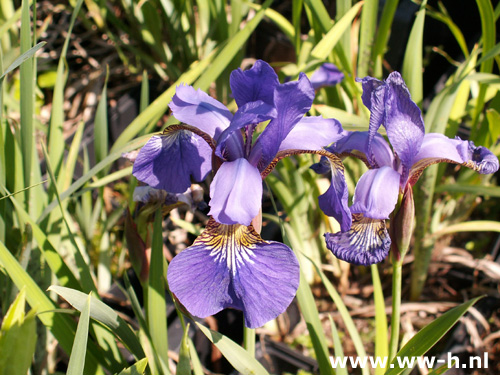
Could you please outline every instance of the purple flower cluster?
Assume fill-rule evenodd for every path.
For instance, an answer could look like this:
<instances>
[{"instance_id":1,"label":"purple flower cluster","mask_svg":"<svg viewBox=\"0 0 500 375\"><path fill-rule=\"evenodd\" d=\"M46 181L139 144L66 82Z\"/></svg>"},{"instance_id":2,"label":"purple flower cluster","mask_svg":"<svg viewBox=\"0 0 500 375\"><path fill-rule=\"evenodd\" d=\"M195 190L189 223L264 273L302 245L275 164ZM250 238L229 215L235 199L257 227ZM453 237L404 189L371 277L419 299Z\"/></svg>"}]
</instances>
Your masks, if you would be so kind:
<instances>
[{"instance_id":1,"label":"purple flower cluster","mask_svg":"<svg viewBox=\"0 0 500 375\"><path fill-rule=\"evenodd\" d=\"M228 307L243 310L247 327L258 327L282 313L294 298L299 282L299 265L293 251L284 244L263 240L253 225L261 210L262 182L281 158L301 153L316 153L324 157L316 167L317 172L331 171L331 186L319 199L321 209L340 223L340 233L326 233L327 246L340 258L357 264L368 264L380 261L387 255L390 243L384 221L395 208L399 195L407 185L413 185L425 166L442 161L462 164L486 174L498 170L498 160L488 150L465 141L449 139L439 134L425 134L420 111L411 98L399 74L394 73L384 82L369 78L363 79L363 102L371 111L369 132L345 132L337 120L303 116L311 109L315 88L339 82L343 76L333 65L325 64L309 79L301 73L297 81L280 84L277 75L267 63L258 60L250 70L234 70L230 77L230 86L238 108L234 115L221 103L191 86L178 86L170 105L173 115L183 124L167 127L163 134L153 136L141 150L134 163L133 174L137 179L154 188L179 194L190 188L192 180L200 182L212 171L214 176L210 186L210 220L205 230L190 247L175 256L168 268L169 288L192 315L206 317ZM356 188L353 205L348 207L348 194L341 157L352 154L364 160L370 168L361 178ZM382 123L386 129L391 146L376 132ZM254 133L259 124L265 124L265 129L256 137Z\"/></svg>"}]
</instances>

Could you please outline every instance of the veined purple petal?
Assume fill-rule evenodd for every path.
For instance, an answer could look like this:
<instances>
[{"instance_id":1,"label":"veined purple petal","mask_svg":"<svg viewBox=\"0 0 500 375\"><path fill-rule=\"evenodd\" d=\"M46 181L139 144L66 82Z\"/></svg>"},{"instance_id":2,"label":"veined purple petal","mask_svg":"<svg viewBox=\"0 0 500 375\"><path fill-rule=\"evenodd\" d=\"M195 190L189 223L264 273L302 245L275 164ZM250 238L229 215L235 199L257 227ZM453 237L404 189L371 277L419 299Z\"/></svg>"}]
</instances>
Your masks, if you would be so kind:
<instances>
[{"instance_id":1,"label":"veined purple petal","mask_svg":"<svg viewBox=\"0 0 500 375\"><path fill-rule=\"evenodd\" d=\"M362 100L364 105L372 112L372 100L374 91L380 86L384 84L384 82L372 77L368 77L362 78L357 78L356 81L361 83L363 91L362 96Z\"/></svg>"},{"instance_id":2,"label":"veined purple petal","mask_svg":"<svg viewBox=\"0 0 500 375\"><path fill-rule=\"evenodd\" d=\"M191 186L191 176L198 182L202 181L211 170L211 160L212 150L202 138L185 130L180 130L163 135L153 136L143 147L140 151L134 163L133 170L133 174L136 178L152 187L165 190L172 193L182 193Z\"/></svg>"},{"instance_id":3,"label":"veined purple petal","mask_svg":"<svg viewBox=\"0 0 500 375\"><path fill-rule=\"evenodd\" d=\"M381 135L377 133L374 136L371 140L371 148L370 145L370 133L368 132L354 131L356 132L344 132L344 136L327 149L338 155L349 153L361 159L365 158L373 163L370 167L377 168L384 166L394 166L394 156L392 150L389 145ZM362 153L361 154L353 153L354 149Z\"/></svg>"},{"instance_id":4,"label":"veined purple petal","mask_svg":"<svg viewBox=\"0 0 500 375\"><path fill-rule=\"evenodd\" d=\"M239 68L231 73L230 78L230 86L234 97L238 107L241 107L248 103L255 101L260 100L269 105L273 105L274 97L273 99L274 90L279 84L278 77L271 66L262 60L257 60L251 69L244 71Z\"/></svg>"},{"instance_id":5,"label":"veined purple petal","mask_svg":"<svg viewBox=\"0 0 500 375\"><path fill-rule=\"evenodd\" d=\"M410 94L401 76L398 72L392 72L386 81L387 91L385 98L385 116L383 122L387 131L387 135L395 153L397 154L404 168L403 174L408 173L421 146L425 132L425 128L419 107L411 100Z\"/></svg>"},{"instance_id":6,"label":"veined purple petal","mask_svg":"<svg viewBox=\"0 0 500 375\"><path fill-rule=\"evenodd\" d=\"M260 173L258 169L242 157L233 161L223 163L217 172L210 186L210 194L211 200L209 204L211 208L209 215L213 216L216 221L225 224L237 224L250 225L251 221L258 213L261 207L262 193L262 181Z\"/></svg>"},{"instance_id":7,"label":"veined purple petal","mask_svg":"<svg viewBox=\"0 0 500 375\"><path fill-rule=\"evenodd\" d=\"M434 133L425 134L422 145L419 152L415 158L414 164L411 170L410 183L414 184L426 167L439 162L449 162L463 165L476 171L482 174L488 174L496 172L499 167L499 163L498 159L491 151L486 148L481 146L477 147L470 141L466 141L459 139L451 139L442 134Z\"/></svg>"},{"instance_id":8,"label":"veined purple petal","mask_svg":"<svg viewBox=\"0 0 500 375\"><path fill-rule=\"evenodd\" d=\"M187 124L198 128L209 135L216 140L222 131L228 127L233 115L223 104L208 95L200 89L196 90L191 86L179 85L176 89L176 93L173 97L169 105L176 119Z\"/></svg>"},{"instance_id":9,"label":"veined purple petal","mask_svg":"<svg viewBox=\"0 0 500 375\"><path fill-rule=\"evenodd\" d=\"M277 110L277 118L272 120L257 140L258 146L254 148L256 153L261 153L262 157L261 164L264 166L268 165L274 158L280 147L281 142L283 141L293 128L310 108L314 98L314 90L310 82L305 74L301 73L297 81L290 82L277 86L274 93L274 104ZM252 153L248 159L254 160Z\"/></svg>"},{"instance_id":10,"label":"veined purple petal","mask_svg":"<svg viewBox=\"0 0 500 375\"><path fill-rule=\"evenodd\" d=\"M217 141L216 155L223 159L234 160L245 156L243 140L240 129L248 125L257 124L271 119L276 117L276 111L274 107L260 100L256 101L250 102L238 109L231 122L229 127L224 130Z\"/></svg>"},{"instance_id":11,"label":"veined purple petal","mask_svg":"<svg viewBox=\"0 0 500 375\"><path fill-rule=\"evenodd\" d=\"M400 174L390 167L385 166L381 168L369 170L363 174L357 183L353 199L353 204L350 211L354 214L362 213L366 217L372 219L388 219L390 214L394 209L397 203L398 199L400 183Z\"/></svg>"},{"instance_id":12,"label":"veined purple petal","mask_svg":"<svg viewBox=\"0 0 500 375\"><path fill-rule=\"evenodd\" d=\"M325 233L326 246L337 258L353 264L366 266L380 262L387 256L390 248L391 241L385 225L385 221L366 218L361 214L354 214L353 221L351 229L347 232Z\"/></svg>"},{"instance_id":13,"label":"veined purple petal","mask_svg":"<svg viewBox=\"0 0 500 375\"><path fill-rule=\"evenodd\" d=\"M344 79L344 75L334 64L330 63L324 63L313 73L310 80L312 85L315 90L321 87L329 86L333 86L339 83Z\"/></svg>"},{"instance_id":14,"label":"veined purple petal","mask_svg":"<svg viewBox=\"0 0 500 375\"><path fill-rule=\"evenodd\" d=\"M293 299L299 284L299 264L292 250L282 243L264 241L251 226L219 224L212 219L193 245L174 257L168 268L168 281L170 289L191 314L203 318L214 314L225 308L232 307L243 311L246 327L257 328L284 312Z\"/></svg>"},{"instance_id":15,"label":"veined purple petal","mask_svg":"<svg viewBox=\"0 0 500 375\"><path fill-rule=\"evenodd\" d=\"M305 150L319 150L340 139L343 135L343 130L340 122L335 119L326 119L320 116L315 117L303 117L288 134L279 147L279 151L290 149Z\"/></svg>"},{"instance_id":16,"label":"veined purple petal","mask_svg":"<svg viewBox=\"0 0 500 375\"><path fill-rule=\"evenodd\" d=\"M344 168L339 158L337 161L330 160L331 176L331 185L325 193L318 197L319 205L323 212L328 216L334 217L339 223L342 231L346 231L350 228L352 220L351 212L348 206L348 190L344 174Z\"/></svg>"}]
</instances>

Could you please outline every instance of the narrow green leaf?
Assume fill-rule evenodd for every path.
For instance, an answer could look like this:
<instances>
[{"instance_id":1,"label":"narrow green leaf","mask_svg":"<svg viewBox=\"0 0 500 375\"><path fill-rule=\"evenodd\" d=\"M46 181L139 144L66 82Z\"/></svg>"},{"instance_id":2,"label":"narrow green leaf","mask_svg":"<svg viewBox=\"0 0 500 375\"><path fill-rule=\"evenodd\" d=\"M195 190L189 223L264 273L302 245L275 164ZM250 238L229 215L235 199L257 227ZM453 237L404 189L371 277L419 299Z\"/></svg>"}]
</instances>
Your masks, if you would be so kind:
<instances>
[{"instance_id":1,"label":"narrow green leaf","mask_svg":"<svg viewBox=\"0 0 500 375\"><path fill-rule=\"evenodd\" d=\"M45 41L42 41L22 54L13 62L7 68L0 77L0 79L6 78L5 77L5 76L14 70L27 60L31 58L35 55L37 51L41 49L46 43Z\"/></svg>"},{"instance_id":2,"label":"narrow green leaf","mask_svg":"<svg viewBox=\"0 0 500 375\"><path fill-rule=\"evenodd\" d=\"M417 13L416 18L411 30L407 44L403 62L402 75L408 87L412 97L412 100L420 106L423 99L423 34L426 11L425 7L428 0L424 0L421 4L420 9Z\"/></svg>"},{"instance_id":3,"label":"narrow green leaf","mask_svg":"<svg viewBox=\"0 0 500 375\"><path fill-rule=\"evenodd\" d=\"M265 9L265 16L275 23L279 28L287 37L293 43L295 39L295 30L292 24L280 13L271 8ZM263 7L259 4L251 3L247 3L248 6L258 11Z\"/></svg>"},{"instance_id":4,"label":"narrow green leaf","mask_svg":"<svg viewBox=\"0 0 500 375\"><path fill-rule=\"evenodd\" d=\"M143 358L135 363L131 366L125 369L118 374L119 375L144 375L146 367L148 363L147 358Z\"/></svg>"},{"instance_id":5,"label":"narrow green leaf","mask_svg":"<svg viewBox=\"0 0 500 375\"><path fill-rule=\"evenodd\" d=\"M25 314L26 288L23 287L14 301L9 308L3 319L2 325L0 331L0 367L0 374L5 375L9 375L26 374L30 368L33 356L35 351L37 338L36 326L35 311L31 310L27 315Z\"/></svg>"},{"instance_id":6,"label":"narrow green leaf","mask_svg":"<svg viewBox=\"0 0 500 375\"><path fill-rule=\"evenodd\" d=\"M456 183L458 184L446 185L438 185L435 190L436 192L457 193L471 194L483 196L500 197L500 187L496 186L491 186L469 185L464 184Z\"/></svg>"},{"instance_id":7,"label":"narrow green leaf","mask_svg":"<svg viewBox=\"0 0 500 375\"><path fill-rule=\"evenodd\" d=\"M441 236L447 234L462 232L486 232L491 231L496 232L500 232L500 222L495 221L481 220L474 220L476 221L471 221L454 224L448 226L431 234L433 237L437 236Z\"/></svg>"},{"instance_id":8,"label":"narrow green leaf","mask_svg":"<svg viewBox=\"0 0 500 375\"><path fill-rule=\"evenodd\" d=\"M375 335L375 357L382 358L387 357L389 353L388 331L387 316L385 310L384 296L377 265L373 264L371 267L374 292L375 316L375 326L376 330ZM386 370L382 367L377 367L375 370L375 375L383 375Z\"/></svg>"},{"instance_id":9,"label":"narrow green leaf","mask_svg":"<svg viewBox=\"0 0 500 375\"><path fill-rule=\"evenodd\" d=\"M61 216L65 225L70 241L74 248L74 258L78 267L81 285L84 291L88 293L92 291L97 293L97 290L95 286L91 270L84 257L83 253L84 253L76 241L68 221L65 209L62 204L58 190L57 184L46 149L42 143L42 150L44 154L47 165L47 170L53 184L54 190L59 206L61 212Z\"/></svg>"},{"instance_id":10,"label":"narrow green leaf","mask_svg":"<svg viewBox=\"0 0 500 375\"><path fill-rule=\"evenodd\" d=\"M50 268L57 278L60 284L66 286L73 288L81 288L80 284L63 259L58 253L55 248L45 234L37 224L24 209L20 203L15 199L11 198L12 203L17 213L24 223L28 223L33 231L33 235L40 248L41 251ZM8 191L0 184L0 189L4 195L8 195Z\"/></svg>"},{"instance_id":11,"label":"narrow green leaf","mask_svg":"<svg viewBox=\"0 0 500 375\"><path fill-rule=\"evenodd\" d=\"M422 356L440 340L468 310L473 305L483 297L478 297L450 310L423 328L397 353L396 357L391 363L391 367L386 373L386 375L397 375L402 373L406 368L400 368L397 358L412 357Z\"/></svg>"},{"instance_id":12,"label":"narrow green leaf","mask_svg":"<svg viewBox=\"0 0 500 375\"><path fill-rule=\"evenodd\" d=\"M168 338L167 333L166 310L164 272L163 242L162 215L161 209L158 209L155 216L151 249L151 255L149 275L149 280L147 290L146 316L149 329L149 333L154 349L158 356L160 361L160 367L168 373Z\"/></svg>"},{"instance_id":13,"label":"narrow green leaf","mask_svg":"<svg viewBox=\"0 0 500 375\"><path fill-rule=\"evenodd\" d=\"M53 94L52 102L51 117L48 132L48 148L50 155L50 161L54 169L54 173L58 176L58 181L62 181L68 177L60 173L63 162L65 142L63 134L64 112L64 91L67 79L66 64L66 57L69 44L72 34L72 30L77 16L83 2L83 0L78 0L75 5L70 21L67 35L60 54L56 75L56 79ZM58 182L60 187L62 187L62 182Z\"/></svg>"},{"instance_id":14,"label":"narrow green leaf","mask_svg":"<svg viewBox=\"0 0 500 375\"><path fill-rule=\"evenodd\" d=\"M311 11L314 17L313 19L319 22L313 22L314 25L318 23L325 33L330 30L333 24L332 20L330 19L328 11L325 6L321 0L304 0L305 3Z\"/></svg>"},{"instance_id":15,"label":"narrow green leaf","mask_svg":"<svg viewBox=\"0 0 500 375\"><path fill-rule=\"evenodd\" d=\"M79 189L87 182L95 176L101 170L121 157L123 153L129 152L143 146L150 137L148 134L147 136L143 136L134 140L112 152L103 160L92 168L76 181L66 190L60 194L60 200L63 201L74 194ZM37 222L43 221L47 216L58 204L58 200L56 199L47 206L38 219Z\"/></svg>"},{"instance_id":16,"label":"narrow green leaf","mask_svg":"<svg viewBox=\"0 0 500 375\"><path fill-rule=\"evenodd\" d=\"M328 32L316 45L311 52L311 57L317 59L321 60L325 60L330 54L343 34L351 25L354 18L363 4L363 2L359 2L352 7Z\"/></svg>"},{"instance_id":17,"label":"narrow green leaf","mask_svg":"<svg viewBox=\"0 0 500 375\"><path fill-rule=\"evenodd\" d=\"M447 364L445 364L435 369L431 370L428 374L429 375L441 375L446 373L449 369ZM455 362L456 361L453 361L453 365Z\"/></svg>"},{"instance_id":18,"label":"narrow green leaf","mask_svg":"<svg viewBox=\"0 0 500 375\"><path fill-rule=\"evenodd\" d=\"M253 32L264 16L266 10L271 4L273 0L266 0L262 7L249 22L247 22L243 29L239 30L229 41L215 58L209 67L197 81L194 86L196 88L200 88L204 90L208 89L211 83L215 81L241 49L244 44L252 34Z\"/></svg>"},{"instance_id":19,"label":"narrow green leaf","mask_svg":"<svg viewBox=\"0 0 500 375\"><path fill-rule=\"evenodd\" d=\"M133 331L123 319L112 309L92 295L90 310L90 317L100 322L109 328L126 345L136 358L142 358L145 356L139 341ZM76 290L59 286L53 285L48 288L62 297L77 310L82 311L84 307L84 303L86 294Z\"/></svg>"},{"instance_id":20,"label":"narrow green leaf","mask_svg":"<svg viewBox=\"0 0 500 375\"><path fill-rule=\"evenodd\" d=\"M109 75L109 67L106 67L106 75L101 95L96 111L94 125L94 148L96 163L100 162L107 156L108 152L108 134L107 93L107 86ZM100 172L100 177L104 177L109 167Z\"/></svg>"},{"instance_id":21,"label":"narrow green leaf","mask_svg":"<svg viewBox=\"0 0 500 375\"><path fill-rule=\"evenodd\" d=\"M332 337L333 341L335 356L340 362L341 363L343 363L344 354L340 338L334 321L330 314L328 316L330 322L331 328ZM336 368L336 375L347 375L347 369L344 367L340 367Z\"/></svg>"},{"instance_id":22,"label":"narrow green leaf","mask_svg":"<svg viewBox=\"0 0 500 375\"><path fill-rule=\"evenodd\" d=\"M220 333L207 328L196 321L197 326L214 345L219 349L222 354L237 371L244 375L269 375L263 366L254 358L249 355L247 351L230 339Z\"/></svg>"},{"instance_id":23,"label":"narrow green leaf","mask_svg":"<svg viewBox=\"0 0 500 375\"><path fill-rule=\"evenodd\" d=\"M34 83L33 54L20 65L20 111L21 133L21 147L23 159L24 187L30 186L32 167L32 156L34 145L33 121L34 111ZM22 54L26 53L32 49L31 28L30 5L28 0L22 0L21 32L20 41ZM26 199L29 200L29 194L26 194Z\"/></svg>"},{"instance_id":24,"label":"narrow green leaf","mask_svg":"<svg viewBox=\"0 0 500 375\"><path fill-rule=\"evenodd\" d=\"M335 288L323 272L316 263L312 259L308 258L308 259L313 265L321 279L321 280L324 285L342 317L342 318L352 340L357 353L358 357L366 357L366 352L362 341L359 333L351 317L347 308L343 302L341 297L338 293ZM369 370L367 366L361 369L363 375L369 375Z\"/></svg>"},{"instance_id":25,"label":"narrow green leaf","mask_svg":"<svg viewBox=\"0 0 500 375\"><path fill-rule=\"evenodd\" d=\"M38 286L38 285L21 266L12 255L2 242L0 242L0 264L5 270L15 285L19 288L26 287L26 297L29 304L32 308L38 312L38 317L43 324L47 327L58 341L62 349L69 354L71 350L76 329L76 324L70 317L64 314L58 314L54 312L57 307ZM106 365L99 348L94 344L89 341L89 351L86 358L88 366L97 366L98 363ZM82 294L84 298L88 295Z\"/></svg>"},{"instance_id":26,"label":"narrow green leaf","mask_svg":"<svg viewBox=\"0 0 500 375\"><path fill-rule=\"evenodd\" d=\"M190 354L190 348L189 350L190 341L188 336L189 330L189 323L184 329L181 345L179 351L179 361L177 365L177 370L176 375L191 375Z\"/></svg>"},{"instance_id":27,"label":"narrow green leaf","mask_svg":"<svg viewBox=\"0 0 500 375\"><path fill-rule=\"evenodd\" d=\"M313 108L326 118L334 118L341 122L344 129L349 130L353 130L364 131L368 130L369 122L368 118L361 117L355 114L349 113L343 110L322 104L314 105L313 104Z\"/></svg>"},{"instance_id":28,"label":"narrow green leaf","mask_svg":"<svg viewBox=\"0 0 500 375\"><path fill-rule=\"evenodd\" d=\"M394 17L399 1L400 0L388 0L384 2L383 11L380 20L376 37L375 44L372 50L372 60L376 63L375 72L376 77L381 78L382 72L382 63L385 52L386 51L390 33Z\"/></svg>"},{"instance_id":29,"label":"narrow green leaf","mask_svg":"<svg viewBox=\"0 0 500 375\"><path fill-rule=\"evenodd\" d=\"M86 299L85 303L81 312L79 321L70 357L66 374L69 375L83 375L86 354L89 328L91 297L91 292Z\"/></svg>"},{"instance_id":30,"label":"narrow green leaf","mask_svg":"<svg viewBox=\"0 0 500 375\"><path fill-rule=\"evenodd\" d=\"M358 62L357 75L360 77L364 77L368 75L370 66L372 50L374 43L378 10L378 0L365 0L362 14L361 15L360 34L358 50Z\"/></svg>"}]
</instances>

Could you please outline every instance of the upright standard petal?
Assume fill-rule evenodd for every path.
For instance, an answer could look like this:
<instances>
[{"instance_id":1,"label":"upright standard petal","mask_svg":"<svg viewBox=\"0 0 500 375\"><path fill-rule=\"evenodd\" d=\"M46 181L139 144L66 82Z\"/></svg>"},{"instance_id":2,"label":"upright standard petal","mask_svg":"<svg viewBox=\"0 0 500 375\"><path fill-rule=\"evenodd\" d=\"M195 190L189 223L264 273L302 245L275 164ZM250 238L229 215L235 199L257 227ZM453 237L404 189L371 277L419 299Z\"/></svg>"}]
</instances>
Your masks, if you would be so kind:
<instances>
[{"instance_id":1,"label":"upright standard petal","mask_svg":"<svg viewBox=\"0 0 500 375\"><path fill-rule=\"evenodd\" d=\"M262 60L257 60L251 69L244 71L239 68L239 69L233 71L230 76L230 86L234 97L238 107L242 107L244 105L253 101L261 100L269 105L273 105L274 100L273 96L275 87L279 85L278 77L271 66Z\"/></svg>"},{"instance_id":2,"label":"upright standard petal","mask_svg":"<svg viewBox=\"0 0 500 375\"><path fill-rule=\"evenodd\" d=\"M213 216L217 222L225 224L238 224L249 225L254 217L258 214L261 207L262 191L262 179L259 170L253 166L244 158L240 158L233 161L223 163L217 172L210 186L210 194L211 200L209 204L211 208L209 215Z\"/></svg>"},{"instance_id":3,"label":"upright standard petal","mask_svg":"<svg viewBox=\"0 0 500 375\"><path fill-rule=\"evenodd\" d=\"M421 174L426 167L439 162L446 162L460 164L483 174L495 173L499 168L499 162L497 157L489 150L483 146L476 147L473 142L459 139L451 139L442 134L434 133L430 133L425 135L421 148L416 156L411 170L410 183L415 184Z\"/></svg>"},{"instance_id":4,"label":"upright standard petal","mask_svg":"<svg viewBox=\"0 0 500 375\"><path fill-rule=\"evenodd\" d=\"M172 193L182 193L188 189L191 185L191 176L198 182L202 181L211 170L211 160L212 150L202 138L185 130L181 130L152 137L144 146L140 151L134 163L133 170L133 174L136 178L152 187L165 190Z\"/></svg>"},{"instance_id":5,"label":"upright standard petal","mask_svg":"<svg viewBox=\"0 0 500 375\"><path fill-rule=\"evenodd\" d=\"M228 127L233 115L223 104L208 95L200 89L196 90L191 86L179 85L176 89L176 93L173 97L169 105L176 119L187 124L198 128L209 135L216 140L222 131Z\"/></svg>"},{"instance_id":6,"label":"upright standard petal","mask_svg":"<svg viewBox=\"0 0 500 375\"><path fill-rule=\"evenodd\" d=\"M365 217L372 219L388 219L397 204L400 184L400 174L390 167L385 166L381 168L369 170L362 175L356 186L351 211L354 214L362 213Z\"/></svg>"},{"instance_id":7,"label":"upright standard petal","mask_svg":"<svg viewBox=\"0 0 500 375\"><path fill-rule=\"evenodd\" d=\"M315 90L319 88L329 86L333 86L339 83L344 79L344 75L334 64L330 63L324 63L313 73L310 79L312 85Z\"/></svg>"},{"instance_id":8,"label":"upright standard petal","mask_svg":"<svg viewBox=\"0 0 500 375\"><path fill-rule=\"evenodd\" d=\"M386 129L389 140L396 154L404 167L403 174L407 176L416 156L420 149L425 133L425 128L420 109L412 100L409 92L401 76L398 72L392 72L386 81L387 91L385 99L385 116L383 121Z\"/></svg>"},{"instance_id":9,"label":"upright standard petal","mask_svg":"<svg viewBox=\"0 0 500 375\"><path fill-rule=\"evenodd\" d=\"M288 134L279 147L279 151L290 149L303 150L319 150L340 139L343 135L343 130L340 122L335 119L325 119L320 116L315 117L303 117Z\"/></svg>"},{"instance_id":10,"label":"upright standard petal","mask_svg":"<svg viewBox=\"0 0 500 375\"><path fill-rule=\"evenodd\" d=\"M353 222L350 230L345 232L329 233L325 233L326 246L337 258L353 264L366 266L380 262L387 256L390 248L391 241L384 220L377 220L364 217L363 214L353 214Z\"/></svg>"},{"instance_id":11,"label":"upright standard petal","mask_svg":"<svg viewBox=\"0 0 500 375\"><path fill-rule=\"evenodd\" d=\"M251 226L220 224L211 219L205 230L191 246L176 256L169 265L167 277L170 289L191 314L203 318L214 314L225 308L232 307L243 311L246 327L257 328L284 312L293 299L299 284L299 264L292 250L282 243L264 241Z\"/></svg>"},{"instance_id":12,"label":"upright standard petal","mask_svg":"<svg viewBox=\"0 0 500 375\"><path fill-rule=\"evenodd\" d=\"M257 140L258 146L255 148L256 152L261 152L262 158L261 163L264 167L270 163L274 158L280 147L281 143L295 126L310 109L314 98L314 90L310 82L305 74L301 73L298 80L279 85L275 90L274 95L274 104L277 111L277 118L272 120ZM250 159L254 159L250 154Z\"/></svg>"}]
</instances>

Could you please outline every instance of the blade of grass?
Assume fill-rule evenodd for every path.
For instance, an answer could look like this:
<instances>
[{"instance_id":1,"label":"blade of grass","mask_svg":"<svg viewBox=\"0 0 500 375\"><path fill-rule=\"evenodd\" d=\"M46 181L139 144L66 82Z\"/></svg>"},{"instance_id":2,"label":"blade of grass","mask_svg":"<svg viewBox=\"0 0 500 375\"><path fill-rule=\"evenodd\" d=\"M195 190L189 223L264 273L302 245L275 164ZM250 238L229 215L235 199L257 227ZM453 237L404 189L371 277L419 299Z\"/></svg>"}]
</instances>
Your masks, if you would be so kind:
<instances>
[{"instance_id":1,"label":"blade of grass","mask_svg":"<svg viewBox=\"0 0 500 375\"><path fill-rule=\"evenodd\" d=\"M386 373L386 375L397 375L403 372L406 369L399 367L398 358L411 357L417 357L423 355L441 339L469 309L473 305L483 297L478 297L450 310L423 328L398 352L396 357L391 363L390 368Z\"/></svg>"},{"instance_id":2,"label":"blade of grass","mask_svg":"<svg viewBox=\"0 0 500 375\"><path fill-rule=\"evenodd\" d=\"M407 44L403 62L402 75L411 94L413 101L421 107L423 98L423 34L426 11L425 7L428 0L424 0L420 5L420 9L417 13L416 18L411 30Z\"/></svg>"},{"instance_id":3,"label":"blade of grass","mask_svg":"<svg viewBox=\"0 0 500 375\"><path fill-rule=\"evenodd\" d=\"M375 319L375 358L384 358L388 356L389 352L387 317L385 311L385 307L383 291L381 283L377 265L375 264L371 266L372 276L372 281L374 289ZM383 375L386 370L382 367L377 367L375 370L375 375Z\"/></svg>"},{"instance_id":4,"label":"blade of grass","mask_svg":"<svg viewBox=\"0 0 500 375\"><path fill-rule=\"evenodd\" d=\"M194 86L196 88L201 88L202 90L206 90L224 70L240 50L244 44L252 34L253 32L264 16L266 10L271 4L273 0L266 0L260 9L251 20L246 23L245 27L236 33L229 41L215 58L212 63L200 78L196 82Z\"/></svg>"},{"instance_id":5,"label":"blade of grass","mask_svg":"<svg viewBox=\"0 0 500 375\"><path fill-rule=\"evenodd\" d=\"M365 0L363 10L361 16L360 35L359 42L357 74L358 77L366 77L369 73L370 63L373 63L371 59L373 45L375 36L378 10L378 0Z\"/></svg>"},{"instance_id":6,"label":"blade of grass","mask_svg":"<svg viewBox=\"0 0 500 375\"><path fill-rule=\"evenodd\" d=\"M67 50L71 39L72 31L76 18L84 0L78 0L73 11L68 28L68 32L63 45L58 63L56 75L56 79L53 92L51 116L48 132L48 149L50 152L50 161L53 166L56 176L59 176L59 181L63 181L65 175L60 173L62 166L64 154L64 149L65 143L63 133L64 111L64 91L67 79L66 62ZM62 182L59 182L59 187L62 187Z\"/></svg>"},{"instance_id":7,"label":"blade of grass","mask_svg":"<svg viewBox=\"0 0 500 375\"><path fill-rule=\"evenodd\" d=\"M106 157L108 153L108 147L109 143L108 138L108 134L107 93L107 86L109 75L109 68L107 65L106 70L106 74L103 87L98 105L96 111L94 123L94 148L96 163L98 163ZM107 173L109 166L98 173L99 177L104 177Z\"/></svg>"},{"instance_id":8,"label":"blade of grass","mask_svg":"<svg viewBox=\"0 0 500 375\"><path fill-rule=\"evenodd\" d=\"M61 347L66 353L70 353L76 329L76 323L68 316L55 313L57 307L45 294L31 277L21 266L1 241L0 244L0 264L5 270L14 283L19 288L26 287L26 298L31 307L38 312L38 317L42 322L51 332L58 341ZM88 352L86 357L87 365L89 370L96 367L99 363L105 365L106 363L102 356L99 348L94 344L89 341ZM107 367L112 372L120 371L119 369Z\"/></svg>"},{"instance_id":9,"label":"blade of grass","mask_svg":"<svg viewBox=\"0 0 500 375\"><path fill-rule=\"evenodd\" d=\"M136 358L144 358L144 353L141 346L134 332L124 320L112 309L104 303L92 295L90 310L90 316L91 318L100 322L109 328L117 336ZM86 294L70 288L53 285L47 290L53 291L63 298L78 311L83 311L85 299Z\"/></svg>"},{"instance_id":10,"label":"blade of grass","mask_svg":"<svg viewBox=\"0 0 500 375\"><path fill-rule=\"evenodd\" d=\"M143 146L150 137L148 134L147 136L143 136L132 141L112 152L103 160L97 164L81 177L62 193L60 195L61 202L71 196L87 182L91 179L101 170L121 157L123 153L129 152ZM47 206L38 219L37 222L43 221L47 216L58 204L58 200L56 199Z\"/></svg>"},{"instance_id":11,"label":"blade of grass","mask_svg":"<svg viewBox=\"0 0 500 375\"><path fill-rule=\"evenodd\" d=\"M340 39L342 35L350 26L354 18L363 4L363 2L359 2L352 7L326 34L316 45L311 52L311 57L320 60L325 60L330 54Z\"/></svg>"},{"instance_id":12,"label":"blade of grass","mask_svg":"<svg viewBox=\"0 0 500 375\"><path fill-rule=\"evenodd\" d=\"M32 155L34 146L33 127L34 105L34 81L33 56L29 56L20 66L20 98L21 146L23 161L23 166L24 188L30 185L32 166ZM30 9L30 5L28 0L22 0L21 30L21 34L20 38L21 52L23 54L29 51L32 47ZM29 191L25 195L27 204L29 204Z\"/></svg>"},{"instance_id":13,"label":"blade of grass","mask_svg":"<svg viewBox=\"0 0 500 375\"><path fill-rule=\"evenodd\" d=\"M331 328L332 337L334 346L335 357L341 362L339 363L343 363L344 359L344 354L340 338L334 321L330 314L328 316L330 322ZM336 368L336 375L348 375L347 369L346 368L341 366L341 367Z\"/></svg>"},{"instance_id":14,"label":"blade of grass","mask_svg":"<svg viewBox=\"0 0 500 375\"><path fill-rule=\"evenodd\" d=\"M160 208L158 209L155 216L151 249L151 255L148 286L147 291L146 316L152 343L160 362L158 367L162 368L164 373L169 374L168 363L168 339L167 332L165 290L164 275L163 239L162 220L163 215Z\"/></svg>"},{"instance_id":15,"label":"blade of grass","mask_svg":"<svg viewBox=\"0 0 500 375\"><path fill-rule=\"evenodd\" d=\"M362 341L358 331L351 317L347 308L343 302L341 297L338 293L335 288L323 272L319 267L317 263L312 260L313 259L307 258L313 265L321 279L322 282L336 306L338 310L341 315L345 325L350 335L357 353L358 357L366 357L366 352ZM369 375L369 370L367 366L361 369L363 375Z\"/></svg>"},{"instance_id":16,"label":"blade of grass","mask_svg":"<svg viewBox=\"0 0 500 375\"><path fill-rule=\"evenodd\" d=\"M69 375L83 375L86 354L89 329L90 312L91 292L87 297L83 308L81 311L80 317L75 336L66 374Z\"/></svg>"},{"instance_id":17,"label":"blade of grass","mask_svg":"<svg viewBox=\"0 0 500 375\"><path fill-rule=\"evenodd\" d=\"M196 321L197 326L205 335L220 351L223 355L237 371L244 375L269 375L265 369L255 358L251 357L247 351L230 339L218 332L209 329Z\"/></svg>"},{"instance_id":18,"label":"blade of grass","mask_svg":"<svg viewBox=\"0 0 500 375\"><path fill-rule=\"evenodd\" d=\"M374 73L376 77L381 78L382 74L382 64L385 52L386 51L388 42L394 17L399 1L400 0L387 0L384 4L382 15L379 22L378 29L376 37L374 46L372 50L372 60L375 64L375 71Z\"/></svg>"}]
</instances>

